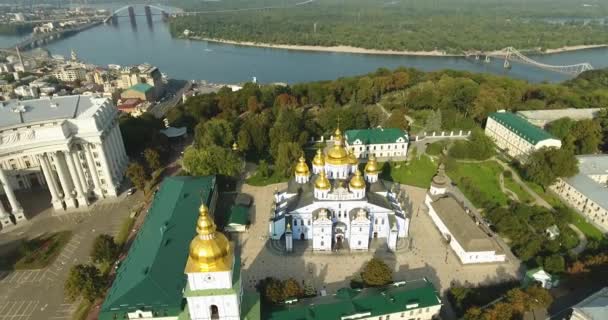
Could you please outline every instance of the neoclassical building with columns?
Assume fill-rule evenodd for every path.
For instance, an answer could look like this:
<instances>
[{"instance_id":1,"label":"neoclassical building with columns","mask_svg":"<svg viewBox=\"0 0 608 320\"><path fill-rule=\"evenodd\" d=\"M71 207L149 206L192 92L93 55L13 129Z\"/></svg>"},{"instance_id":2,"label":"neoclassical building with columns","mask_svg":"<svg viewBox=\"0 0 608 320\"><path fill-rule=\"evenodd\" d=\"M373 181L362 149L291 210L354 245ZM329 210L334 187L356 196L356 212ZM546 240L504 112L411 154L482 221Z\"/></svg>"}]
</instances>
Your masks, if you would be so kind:
<instances>
[{"instance_id":1,"label":"neoclassical building with columns","mask_svg":"<svg viewBox=\"0 0 608 320\"><path fill-rule=\"evenodd\" d=\"M49 190L52 205L55 210L64 210L88 207L92 199L96 199L116 196L118 187L123 178L128 161L118 122L118 110L109 99L89 96L64 96L22 101L0 102L0 192L7 195L9 208L0 202L0 222L3 227L26 219L21 205L15 195L15 190L42 188Z\"/></svg>"}]
</instances>

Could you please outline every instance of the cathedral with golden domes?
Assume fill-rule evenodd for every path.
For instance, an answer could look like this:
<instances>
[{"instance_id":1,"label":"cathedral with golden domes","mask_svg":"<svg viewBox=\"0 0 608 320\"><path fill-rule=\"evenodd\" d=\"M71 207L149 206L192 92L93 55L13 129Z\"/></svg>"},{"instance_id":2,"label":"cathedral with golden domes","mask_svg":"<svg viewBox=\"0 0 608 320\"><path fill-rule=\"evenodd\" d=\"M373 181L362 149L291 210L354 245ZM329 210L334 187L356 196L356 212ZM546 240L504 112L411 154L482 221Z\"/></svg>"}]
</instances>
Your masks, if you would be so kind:
<instances>
[{"instance_id":1,"label":"cathedral with golden domes","mask_svg":"<svg viewBox=\"0 0 608 320\"><path fill-rule=\"evenodd\" d=\"M323 151L319 148L311 163L311 171L304 157L300 157L286 189L275 193L269 225L270 237L275 240L285 238L287 251L292 251L292 240L312 241L313 251L331 251L343 249L364 251L369 249L371 241L375 239L385 240L389 249L395 250L399 238L407 237L410 219L405 207L405 194L398 192L393 192L378 178L380 167L374 155L370 155L362 173L359 167L359 161L352 149L348 150L340 129L336 129L333 138L333 143Z\"/></svg>"}]
</instances>

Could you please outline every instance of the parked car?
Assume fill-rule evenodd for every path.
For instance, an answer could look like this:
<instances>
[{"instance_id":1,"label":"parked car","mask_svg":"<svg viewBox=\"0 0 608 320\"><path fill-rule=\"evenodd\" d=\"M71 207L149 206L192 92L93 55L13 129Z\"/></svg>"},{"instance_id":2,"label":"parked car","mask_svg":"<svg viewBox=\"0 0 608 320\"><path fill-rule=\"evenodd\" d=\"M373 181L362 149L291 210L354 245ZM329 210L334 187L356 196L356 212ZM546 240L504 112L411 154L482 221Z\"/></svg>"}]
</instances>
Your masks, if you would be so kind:
<instances>
[{"instance_id":1,"label":"parked car","mask_svg":"<svg viewBox=\"0 0 608 320\"><path fill-rule=\"evenodd\" d=\"M137 190L135 189L137 188L130 188L127 192L127 196L133 195Z\"/></svg>"}]
</instances>

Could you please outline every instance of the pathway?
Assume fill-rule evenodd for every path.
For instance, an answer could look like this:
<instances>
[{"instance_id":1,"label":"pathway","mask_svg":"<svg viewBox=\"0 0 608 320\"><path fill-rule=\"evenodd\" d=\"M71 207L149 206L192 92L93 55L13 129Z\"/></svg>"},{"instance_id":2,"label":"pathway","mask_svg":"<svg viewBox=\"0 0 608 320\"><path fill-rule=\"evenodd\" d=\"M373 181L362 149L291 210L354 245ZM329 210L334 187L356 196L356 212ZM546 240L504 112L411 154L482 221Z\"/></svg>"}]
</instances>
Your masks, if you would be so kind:
<instances>
[{"instance_id":1,"label":"pathway","mask_svg":"<svg viewBox=\"0 0 608 320\"><path fill-rule=\"evenodd\" d=\"M505 188L504 181L504 177L503 173L500 173L499 178L499 185L502 192L506 194L513 200L518 202L520 201L518 195L506 187Z\"/></svg>"},{"instance_id":2,"label":"pathway","mask_svg":"<svg viewBox=\"0 0 608 320\"><path fill-rule=\"evenodd\" d=\"M572 253L577 255L583 252L586 248L588 241L585 235L579 228L572 224L568 224L568 225L577 235L579 239L579 243L576 247L571 249Z\"/></svg>"}]
</instances>

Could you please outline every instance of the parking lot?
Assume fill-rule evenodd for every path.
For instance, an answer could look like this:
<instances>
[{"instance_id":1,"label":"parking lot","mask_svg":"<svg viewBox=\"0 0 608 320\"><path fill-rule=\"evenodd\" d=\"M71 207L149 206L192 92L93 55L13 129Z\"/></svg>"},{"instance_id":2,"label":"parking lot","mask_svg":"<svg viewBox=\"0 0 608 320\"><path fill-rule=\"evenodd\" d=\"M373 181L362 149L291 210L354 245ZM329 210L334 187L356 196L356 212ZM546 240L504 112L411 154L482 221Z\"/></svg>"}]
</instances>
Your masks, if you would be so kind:
<instances>
[{"instance_id":1,"label":"parking lot","mask_svg":"<svg viewBox=\"0 0 608 320\"><path fill-rule=\"evenodd\" d=\"M93 240L98 235L104 233L116 235L119 231L125 219L131 211L144 198L138 193L130 197L122 196L118 199L107 199L98 202L88 209L56 216L51 209L37 216L25 226L0 234L0 244L7 243L26 237L35 237L44 233L65 230L72 230L73 236L63 249L57 259L45 269L37 270L0 270L0 320L37 320L48 319L53 320L72 319L72 314L79 304L69 302L64 298L63 285L70 267L79 263L86 263L90 261L89 255Z\"/></svg>"}]
</instances>

